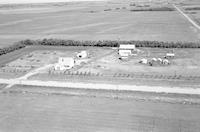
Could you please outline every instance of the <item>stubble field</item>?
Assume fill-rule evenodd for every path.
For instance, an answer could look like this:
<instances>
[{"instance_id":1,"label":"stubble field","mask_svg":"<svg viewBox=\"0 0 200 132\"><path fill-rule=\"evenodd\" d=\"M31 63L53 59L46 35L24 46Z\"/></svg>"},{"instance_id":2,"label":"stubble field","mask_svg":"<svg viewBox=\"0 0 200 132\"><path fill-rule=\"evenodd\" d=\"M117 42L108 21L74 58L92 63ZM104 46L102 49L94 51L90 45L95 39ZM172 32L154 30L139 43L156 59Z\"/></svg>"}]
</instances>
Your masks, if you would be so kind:
<instances>
[{"instance_id":1,"label":"stubble field","mask_svg":"<svg viewBox=\"0 0 200 132\"><path fill-rule=\"evenodd\" d=\"M197 115L199 112L199 106L178 104L146 102L130 100L102 98L88 97L66 96L55 95L51 96L46 95L28 94L25 95L21 94L0 94L0 100L4 100L0 106L0 117L1 115L0 124L0 131L18 131L22 132L31 131L36 131L40 132L47 131L51 132L56 131L62 132L67 131L85 131L89 132L98 131L112 131L119 132L117 131L136 132L150 132L148 131L157 132L176 132L180 131L189 132L198 132L200 124L200 119Z\"/></svg>"}]
</instances>

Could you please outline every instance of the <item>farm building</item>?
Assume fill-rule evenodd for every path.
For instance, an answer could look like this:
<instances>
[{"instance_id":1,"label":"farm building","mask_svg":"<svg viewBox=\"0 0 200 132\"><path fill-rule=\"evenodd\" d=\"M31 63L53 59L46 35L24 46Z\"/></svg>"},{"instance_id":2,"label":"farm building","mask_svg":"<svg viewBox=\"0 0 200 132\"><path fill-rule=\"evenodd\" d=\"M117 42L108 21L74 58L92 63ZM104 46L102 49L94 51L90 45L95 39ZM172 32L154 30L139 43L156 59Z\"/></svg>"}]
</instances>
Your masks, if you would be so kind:
<instances>
[{"instance_id":1,"label":"farm building","mask_svg":"<svg viewBox=\"0 0 200 132\"><path fill-rule=\"evenodd\" d=\"M174 50L171 50L173 51L169 51L169 52L165 54L167 55L163 57L166 58L166 59L169 58L174 58L175 56Z\"/></svg>"},{"instance_id":2,"label":"farm building","mask_svg":"<svg viewBox=\"0 0 200 132\"><path fill-rule=\"evenodd\" d=\"M166 58L174 58L175 56L175 54L173 53L166 53L165 59Z\"/></svg>"},{"instance_id":3,"label":"farm building","mask_svg":"<svg viewBox=\"0 0 200 132\"><path fill-rule=\"evenodd\" d=\"M55 68L54 66L55 70L67 70L73 68L75 64L75 60L73 58L69 57L59 57L58 62L55 66Z\"/></svg>"},{"instance_id":4,"label":"farm building","mask_svg":"<svg viewBox=\"0 0 200 132\"><path fill-rule=\"evenodd\" d=\"M121 44L118 50L118 54L123 58L127 58L129 56L133 55L137 55L137 51L135 47L135 45Z\"/></svg>"}]
</instances>

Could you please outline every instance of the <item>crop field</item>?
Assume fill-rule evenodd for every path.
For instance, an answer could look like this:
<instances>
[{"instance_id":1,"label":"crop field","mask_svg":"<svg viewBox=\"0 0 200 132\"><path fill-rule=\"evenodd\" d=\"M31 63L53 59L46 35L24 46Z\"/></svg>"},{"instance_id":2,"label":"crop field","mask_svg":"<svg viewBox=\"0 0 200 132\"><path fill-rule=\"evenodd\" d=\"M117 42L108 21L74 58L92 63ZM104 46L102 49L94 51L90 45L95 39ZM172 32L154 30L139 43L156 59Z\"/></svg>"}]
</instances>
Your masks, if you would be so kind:
<instances>
[{"instance_id":1,"label":"crop field","mask_svg":"<svg viewBox=\"0 0 200 132\"><path fill-rule=\"evenodd\" d=\"M190 4L182 5L182 7L187 15L191 17L199 26L200 23L200 2L195 4Z\"/></svg>"},{"instance_id":2,"label":"crop field","mask_svg":"<svg viewBox=\"0 0 200 132\"><path fill-rule=\"evenodd\" d=\"M7 84L0 84L0 90L2 90L6 85Z\"/></svg>"},{"instance_id":3,"label":"crop field","mask_svg":"<svg viewBox=\"0 0 200 132\"><path fill-rule=\"evenodd\" d=\"M41 132L46 131L50 132L57 131L61 132L68 131L85 131L89 132L98 131L116 131L114 132L122 131L131 132L135 131L140 132L175 132L179 131L192 132L199 132L200 120L199 116L196 114L199 113L199 105L189 105L153 102L147 101L138 101L126 99L118 99L93 97L75 96L50 95L32 94L20 94L12 93L10 94L0 94L0 100L2 100L0 107L0 116L3 118L0 118L0 130L3 131L21 131L19 132L36 131Z\"/></svg>"},{"instance_id":4,"label":"crop field","mask_svg":"<svg viewBox=\"0 0 200 132\"><path fill-rule=\"evenodd\" d=\"M87 40L149 40L172 41L199 41L198 31L195 30L191 24L176 11L130 11L133 7L130 2L119 2L111 1L109 2L81 2L65 4L60 4L40 6L33 6L11 7L1 7L0 12L0 45L1 47L12 44L17 41L28 38L34 39L43 38L60 38L64 39ZM171 5L160 3L159 7L172 7ZM147 8L151 8L152 4Z\"/></svg>"}]
</instances>

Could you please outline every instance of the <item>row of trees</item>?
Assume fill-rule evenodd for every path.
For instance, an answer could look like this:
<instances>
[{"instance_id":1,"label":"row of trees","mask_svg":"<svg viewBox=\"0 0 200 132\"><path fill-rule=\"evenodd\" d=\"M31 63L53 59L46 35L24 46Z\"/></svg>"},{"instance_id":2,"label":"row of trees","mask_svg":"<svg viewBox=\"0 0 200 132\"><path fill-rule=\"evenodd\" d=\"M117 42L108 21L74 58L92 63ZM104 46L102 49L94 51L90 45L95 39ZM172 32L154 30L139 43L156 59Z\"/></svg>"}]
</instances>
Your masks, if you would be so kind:
<instances>
[{"instance_id":1,"label":"row of trees","mask_svg":"<svg viewBox=\"0 0 200 132\"><path fill-rule=\"evenodd\" d=\"M153 7L151 8L138 8L132 9L129 11L175 11L175 9L170 7Z\"/></svg>"},{"instance_id":2,"label":"row of trees","mask_svg":"<svg viewBox=\"0 0 200 132\"><path fill-rule=\"evenodd\" d=\"M200 10L200 7L187 7L189 8L185 8L185 10L190 10L188 11L195 10Z\"/></svg>"},{"instance_id":3,"label":"row of trees","mask_svg":"<svg viewBox=\"0 0 200 132\"><path fill-rule=\"evenodd\" d=\"M16 50L18 50L27 46L34 45L39 45L58 46L86 46L105 47L117 47L121 44L133 44L137 46L135 47L142 47L161 48L200 48L200 46L199 42L171 42L153 41L116 41L118 40L113 41L109 40L95 41L79 41L71 40L53 39L47 39L33 40L28 39L17 42L13 45L0 49L0 55L6 54L12 52Z\"/></svg>"},{"instance_id":4,"label":"row of trees","mask_svg":"<svg viewBox=\"0 0 200 132\"><path fill-rule=\"evenodd\" d=\"M22 48L26 47L26 45L22 43L17 43L15 44L10 46L0 49L0 55L6 54L12 52L16 50L22 49Z\"/></svg>"},{"instance_id":5,"label":"row of trees","mask_svg":"<svg viewBox=\"0 0 200 132\"><path fill-rule=\"evenodd\" d=\"M198 42L171 42L153 41L116 41L107 40L97 41L79 41L71 40L53 39L49 39L35 40L31 40L27 39L27 40L20 41L19 44L26 45L41 45L58 46L88 46L105 47L117 47L121 44L133 44L137 46L135 47L143 47L160 48L200 48L200 43Z\"/></svg>"}]
</instances>

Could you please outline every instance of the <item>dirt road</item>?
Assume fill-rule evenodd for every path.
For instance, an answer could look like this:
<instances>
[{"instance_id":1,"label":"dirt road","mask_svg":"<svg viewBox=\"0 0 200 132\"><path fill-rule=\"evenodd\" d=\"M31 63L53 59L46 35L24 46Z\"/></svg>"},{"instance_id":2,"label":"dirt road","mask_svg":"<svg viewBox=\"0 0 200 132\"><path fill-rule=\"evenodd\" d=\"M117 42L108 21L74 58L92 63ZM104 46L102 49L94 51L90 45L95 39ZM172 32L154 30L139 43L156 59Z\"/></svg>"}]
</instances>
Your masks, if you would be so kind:
<instances>
[{"instance_id":1,"label":"dirt road","mask_svg":"<svg viewBox=\"0 0 200 132\"><path fill-rule=\"evenodd\" d=\"M188 94L196 94L200 95L200 89L194 88L183 88L175 87L171 88L169 87L165 87L153 86L155 87L147 86L140 86L121 84L122 85L114 84L110 84L96 83L92 83L74 82L70 82L52 81L48 81L32 80L28 80L10 79L0 79L0 83L15 85L14 84L24 85L37 86L56 87L74 88L89 89L95 89L114 90L118 90L133 91L150 92L165 93L169 93Z\"/></svg>"},{"instance_id":2,"label":"dirt road","mask_svg":"<svg viewBox=\"0 0 200 132\"><path fill-rule=\"evenodd\" d=\"M174 8L182 15L195 27L200 30L200 26L193 20L187 15L177 6L173 4Z\"/></svg>"},{"instance_id":3,"label":"dirt road","mask_svg":"<svg viewBox=\"0 0 200 132\"><path fill-rule=\"evenodd\" d=\"M43 70L48 69L48 68L53 66L55 64L48 64L50 65L46 65L42 67L40 67L31 71L23 76L15 79L13 79L13 81L9 83L8 84L6 87L6 89L11 87L17 83L15 82L21 82L21 80L26 80L27 78L40 72Z\"/></svg>"}]
</instances>

